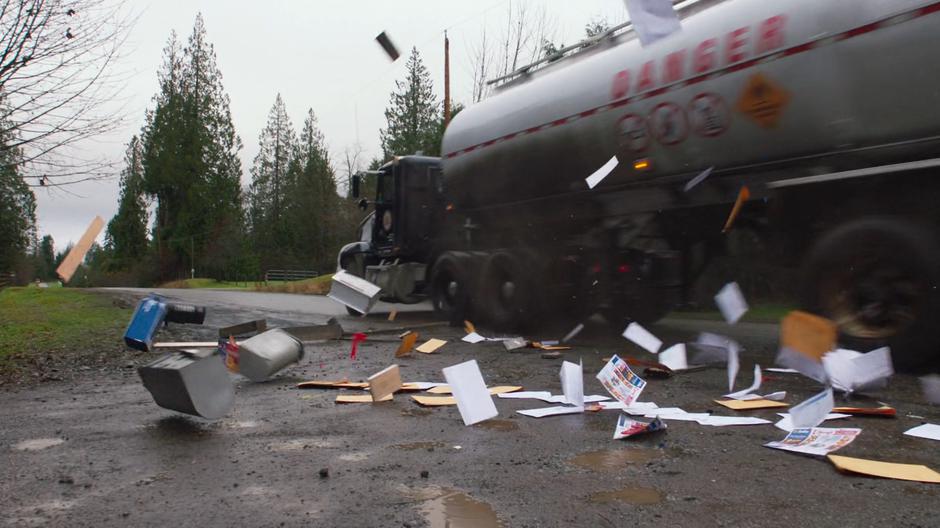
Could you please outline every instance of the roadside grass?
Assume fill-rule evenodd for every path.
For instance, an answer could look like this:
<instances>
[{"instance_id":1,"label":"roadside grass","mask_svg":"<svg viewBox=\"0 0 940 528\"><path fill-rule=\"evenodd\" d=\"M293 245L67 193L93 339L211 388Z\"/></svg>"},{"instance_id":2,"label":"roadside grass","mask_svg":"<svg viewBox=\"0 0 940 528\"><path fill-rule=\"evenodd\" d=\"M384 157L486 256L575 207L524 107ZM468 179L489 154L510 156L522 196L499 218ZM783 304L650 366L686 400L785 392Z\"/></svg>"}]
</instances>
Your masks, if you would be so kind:
<instances>
[{"instance_id":1,"label":"roadside grass","mask_svg":"<svg viewBox=\"0 0 940 528\"><path fill-rule=\"evenodd\" d=\"M331 284L332 274L327 274L315 278L296 281L282 282L270 281L267 283L259 283L253 288L255 291L298 294L317 295L324 295L329 292Z\"/></svg>"},{"instance_id":2,"label":"roadside grass","mask_svg":"<svg viewBox=\"0 0 940 528\"><path fill-rule=\"evenodd\" d=\"M244 282L238 282L218 281L214 279L206 278L189 279L173 281L158 285L159 288L182 289L251 289L256 283L248 281Z\"/></svg>"},{"instance_id":3,"label":"roadside grass","mask_svg":"<svg viewBox=\"0 0 940 528\"><path fill-rule=\"evenodd\" d=\"M319 295L324 295L329 292L332 274L328 274L314 278L296 281L238 282L217 281L213 279L199 278L173 281L159 285L158 288L183 289L235 289L265 292Z\"/></svg>"},{"instance_id":4,"label":"roadside grass","mask_svg":"<svg viewBox=\"0 0 940 528\"><path fill-rule=\"evenodd\" d=\"M742 317L741 322L765 323L777 323L791 311L799 309L793 305L776 303L768 303L751 306L746 314ZM724 319L718 310L676 310L668 315L669 318L677 319L708 320L720 321Z\"/></svg>"},{"instance_id":5,"label":"roadside grass","mask_svg":"<svg viewBox=\"0 0 940 528\"><path fill-rule=\"evenodd\" d=\"M69 288L39 288L33 287L9 288L0 291L0 372L17 368L39 355L55 355L93 350L111 349L115 343L120 344L124 329L133 310L115 306L111 298L90 292Z\"/></svg>"}]
</instances>

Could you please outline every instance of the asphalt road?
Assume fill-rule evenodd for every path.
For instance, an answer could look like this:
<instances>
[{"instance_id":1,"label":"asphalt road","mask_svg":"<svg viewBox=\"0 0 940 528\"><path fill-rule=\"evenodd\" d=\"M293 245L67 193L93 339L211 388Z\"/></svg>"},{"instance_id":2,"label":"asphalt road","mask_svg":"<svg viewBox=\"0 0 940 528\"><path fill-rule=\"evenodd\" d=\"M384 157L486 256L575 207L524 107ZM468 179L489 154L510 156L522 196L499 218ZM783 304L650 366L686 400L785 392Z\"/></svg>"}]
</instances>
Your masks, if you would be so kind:
<instances>
[{"instance_id":1,"label":"asphalt road","mask_svg":"<svg viewBox=\"0 0 940 528\"><path fill-rule=\"evenodd\" d=\"M771 425L720 428L670 420L666 431L625 441L612 440L617 411L532 419L514 411L547 405L535 400L496 400L499 418L465 428L455 407L421 408L403 393L382 404L334 404L338 390L296 390L295 382L312 379L363 379L394 362L396 328L421 326L420 335L450 340L438 353L398 359L405 381L444 381L440 369L475 357L489 385L520 384L528 390L560 391L559 360L542 359L539 352L506 353L500 344L462 344L462 329L426 325L435 319L420 306L405 308L394 322L386 321L387 306L364 318L354 318L325 298L206 290L175 290L162 293L181 300L207 305L210 312L204 327L170 326L158 340L212 339L216 327L266 316L271 325L321 323L336 315L346 330L370 333L354 362L349 359L349 340L307 344L306 360L262 384L236 379L236 407L224 420L209 422L157 408L132 367L114 372L90 372L85 380L0 392L0 525L17 526L523 526L939 526L938 485L839 474L826 460L769 449L761 445L786 435ZM922 422L940 423L940 408L924 404L914 378L898 375L872 399L855 399L860 406L883 401L898 408L898 418L852 418L824 425L863 428L861 436L838 454L940 467L939 443L901 435ZM725 370L717 368L649 380L641 399L696 412L764 417L776 421L773 411L733 412L711 401L728 390ZM738 388L750 385L753 362L769 367L776 349L776 326L670 320L650 328L668 344L691 340L700 331L717 331L737 338L744 347ZM594 376L611 353L643 357L643 353L594 320L563 357L584 363L586 394L605 394ZM794 374L771 374L764 384L764 391L788 390L787 401L794 404L821 390L818 384ZM558 329L531 338L556 338L568 329ZM144 290L107 293L138 297ZM141 353L137 365L156 357Z\"/></svg>"}]
</instances>

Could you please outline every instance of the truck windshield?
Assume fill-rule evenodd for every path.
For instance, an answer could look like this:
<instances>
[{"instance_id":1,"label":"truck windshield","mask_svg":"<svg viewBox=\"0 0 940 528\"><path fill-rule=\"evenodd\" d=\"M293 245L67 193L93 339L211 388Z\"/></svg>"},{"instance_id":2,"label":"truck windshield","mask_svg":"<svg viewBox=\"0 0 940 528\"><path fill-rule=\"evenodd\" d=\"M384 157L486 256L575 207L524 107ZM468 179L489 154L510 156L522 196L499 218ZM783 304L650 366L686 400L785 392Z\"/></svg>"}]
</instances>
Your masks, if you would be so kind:
<instances>
[{"instance_id":1,"label":"truck windshield","mask_svg":"<svg viewBox=\"0 0 940 528\"><path fill-rule=\"evenodd\" d=\"M394 185L394 177L392 173L383 171L379 174L377 183L376 202L382 204L389 204L393 202L395 194Z\"/></svg>"}]
</instances>

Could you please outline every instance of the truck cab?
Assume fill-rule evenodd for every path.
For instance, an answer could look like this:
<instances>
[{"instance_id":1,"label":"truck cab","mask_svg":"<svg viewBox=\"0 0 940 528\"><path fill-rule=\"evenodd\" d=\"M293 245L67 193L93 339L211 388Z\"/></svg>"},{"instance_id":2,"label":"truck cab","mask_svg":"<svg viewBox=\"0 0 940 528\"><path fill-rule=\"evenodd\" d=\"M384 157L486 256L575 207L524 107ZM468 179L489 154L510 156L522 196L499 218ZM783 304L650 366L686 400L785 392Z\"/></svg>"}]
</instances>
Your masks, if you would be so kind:
<instances>
[{"instance_id":1,"label":"truck cab","mask_svg":"<svg viewBox=\"0 0 940 528\"><path fill-rule=\"evenodd\" d=\"M376 184L375 198L361 197L360 207L365 210L372 206L374 211L361 222L359 241L343 246L338 257L338 268L364 278L383 288L383 300L390 302L414 303L424 299L427 263L433 252L438 230L446 208L440 158L417 156L397 157L385 164L376 171L354 175L351 183L353 197L360 198L363 176L374 176Z\"/></svg>"}]
</instances>

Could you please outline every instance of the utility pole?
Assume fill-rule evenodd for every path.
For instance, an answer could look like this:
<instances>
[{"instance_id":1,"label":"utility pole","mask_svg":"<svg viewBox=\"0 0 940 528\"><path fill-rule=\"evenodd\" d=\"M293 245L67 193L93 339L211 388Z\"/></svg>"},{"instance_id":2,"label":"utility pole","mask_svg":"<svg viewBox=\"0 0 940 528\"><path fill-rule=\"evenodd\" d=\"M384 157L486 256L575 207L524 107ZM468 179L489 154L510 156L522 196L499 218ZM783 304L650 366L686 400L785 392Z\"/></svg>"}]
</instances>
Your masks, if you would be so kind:
<instances>
[{"instance_id":1,"label":"utility pole","mask_svg":"<svg viewBox=\"0 0 940 528\"><path fill-rule=\"evenodd\" d=\"M451 116L450 82L450 71L449 48L449 41L446 30L445 32L444 49L445 58L444 67L445 70L444 75L444 125L445 129L449 123Z\"/></svg>"}]
</instances>

